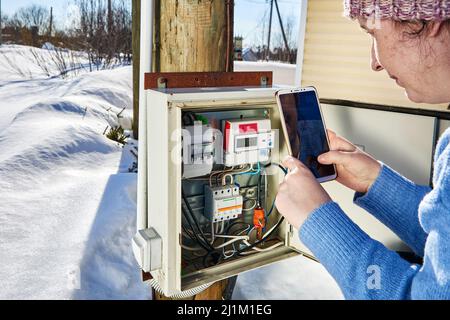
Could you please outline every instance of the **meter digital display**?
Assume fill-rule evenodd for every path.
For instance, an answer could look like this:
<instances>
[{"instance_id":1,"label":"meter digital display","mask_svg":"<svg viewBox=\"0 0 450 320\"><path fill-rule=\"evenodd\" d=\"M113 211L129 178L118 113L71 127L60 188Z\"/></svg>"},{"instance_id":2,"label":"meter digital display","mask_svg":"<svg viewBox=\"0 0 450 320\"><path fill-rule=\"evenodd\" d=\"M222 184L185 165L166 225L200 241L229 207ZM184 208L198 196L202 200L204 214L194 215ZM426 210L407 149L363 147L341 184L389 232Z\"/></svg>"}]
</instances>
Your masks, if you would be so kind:
<instances>
[{"instance_id":1,"label":"meter digital display","mask_svg":"<svg viewBox=\"0 0 450 320\"><path fill-rule=\"evenodd\" d=\"M257 148L258 144L258 137L256 136L252 136L254 137L249 137L237 138L236 143L236 149L243 150L241 149L249 150L247 149Z\"/></svg>"}]
</instances>

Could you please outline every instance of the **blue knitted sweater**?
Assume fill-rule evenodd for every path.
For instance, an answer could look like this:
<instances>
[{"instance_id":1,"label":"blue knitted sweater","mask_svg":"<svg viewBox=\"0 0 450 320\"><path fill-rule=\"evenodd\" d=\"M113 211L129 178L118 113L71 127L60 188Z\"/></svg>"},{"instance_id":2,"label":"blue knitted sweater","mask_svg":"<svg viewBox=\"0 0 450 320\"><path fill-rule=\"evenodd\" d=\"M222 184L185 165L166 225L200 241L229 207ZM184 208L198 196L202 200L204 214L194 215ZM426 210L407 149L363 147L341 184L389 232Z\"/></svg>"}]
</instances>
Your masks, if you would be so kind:
<instances>
[{"instance_id":1,"label":"blue knitted sweater","mask_svg":"<svg viewBox=\"0 0 450 320\"><path fill-rule=\"evenodd\" d=\"M311 250L337 282L347 299L450 299L450 128L441 138L436 149L433 181L434 189L417 185L397 173L387 166L383 164L380 175L370 189L367 194L355 194L355 203L372 214L392 230L424 260L423 265L413 265L402 259L397 253L387 249L384 245L372 239L347 217L336 202L329 202L313 212L300 229L300 239Z\"/></svg>"}]
</instances>

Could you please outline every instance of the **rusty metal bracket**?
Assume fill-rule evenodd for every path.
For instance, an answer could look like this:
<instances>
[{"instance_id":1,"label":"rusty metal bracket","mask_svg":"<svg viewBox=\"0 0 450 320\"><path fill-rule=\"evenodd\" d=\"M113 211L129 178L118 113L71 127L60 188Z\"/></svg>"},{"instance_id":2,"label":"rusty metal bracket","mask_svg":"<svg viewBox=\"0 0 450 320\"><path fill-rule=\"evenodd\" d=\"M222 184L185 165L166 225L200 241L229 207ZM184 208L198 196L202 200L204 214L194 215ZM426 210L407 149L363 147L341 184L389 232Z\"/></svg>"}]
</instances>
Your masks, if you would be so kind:
<instances>
[{"instance_id":1,"label":"rusty metal bracket","mask_svg":"<svg viewBox=\"0 0 450 320\"><path fill-rule=\"evenodd\" d=\"M145 73L145 89L189 88L210 87L266 87L271 86L273 81L273 72L187 72L185 73Z\"/></svg>"}]
</instances>

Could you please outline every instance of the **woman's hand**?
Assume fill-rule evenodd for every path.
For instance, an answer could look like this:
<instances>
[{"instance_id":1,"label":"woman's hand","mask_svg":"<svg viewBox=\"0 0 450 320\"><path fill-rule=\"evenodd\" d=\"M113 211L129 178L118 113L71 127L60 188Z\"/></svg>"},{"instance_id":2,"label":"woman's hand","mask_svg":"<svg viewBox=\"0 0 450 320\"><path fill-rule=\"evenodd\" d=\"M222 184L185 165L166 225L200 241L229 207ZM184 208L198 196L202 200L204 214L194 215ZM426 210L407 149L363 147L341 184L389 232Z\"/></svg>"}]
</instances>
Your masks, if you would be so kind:
<instances>
[{"instance_id":1,"label":"woman's hand","mask_svg":"<svg viewBox=\"0 0 450 320\"><path fill-rule=\"evenodd\" d=\"M288 157L282 164L290 171L285 178L284 182L280 184L279 192L276 199L276 206L278 210L288 221L292 225L297 229L301 227L308 217L314 210L331 201L331 199L327 193L318 182L310 170L298 160L292 157Z\"/></svg>"},{"instance_id":2,"label":"woman's hand","mask_svg":"<svg viewBox=\"0 0 450 320\"><path fill-rule=\"evenodd\" d=\"M330 141L330 148L332 151L322 155L318 159L319 162L326 165L336 164L338 176L337 181L357 192L363 193L367 193L369 189L375 181L379 175L381 170L381 164L368 154L362 151L345 139L337 136L333 131L328 130L328 134Z\"/></svg>"}]
</instances>

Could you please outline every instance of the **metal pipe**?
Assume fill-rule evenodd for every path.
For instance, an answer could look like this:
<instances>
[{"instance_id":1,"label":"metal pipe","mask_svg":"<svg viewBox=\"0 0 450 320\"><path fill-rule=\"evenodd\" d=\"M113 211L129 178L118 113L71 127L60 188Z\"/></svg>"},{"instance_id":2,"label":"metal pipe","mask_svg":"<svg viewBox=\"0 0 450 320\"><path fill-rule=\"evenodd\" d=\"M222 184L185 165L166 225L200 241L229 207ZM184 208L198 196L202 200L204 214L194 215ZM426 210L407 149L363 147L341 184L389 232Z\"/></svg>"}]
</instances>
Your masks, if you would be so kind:
<instances>
[{"instance_id":1,"label":"metal pipe","mask_svg":"<svg viewBox=\"0 0 450 320\"><path fill-rule=\"evenodd\" d=\"M138 167L138 180L137 203L137 230L148 229L148 215L147 211L148 205L148 196L147 189L148 185L147 176L147 119L147 102L145 90L145 73L152 72L152 54L154 15L154 0L141 0L141 7L140 52L140 58L139 109L139 144Z\"/></svg>"},{"instance_id":2,"label":"metal pipe","mask_svg":"<svg viewBox=\"0 0 450 320\"><path fill-rule=\"evenodd\" d=\"M234 49L232 29L232 13L231 6L234 5L234 0L227 0L226 3L227 28L227 43L226 62L226 66L225 71L228 72L232 72L233 68L231 63L234 63ZM232 56L232 52L233 50L233 54Z\"/></svg>"},{"instance_id":3,"label":"metal pipe","mask_svg":"<svg viewBox=\"0 0 450 320\"><path fill-rule=\"evenodd\" d=\"M0 45L2 45L2 0L0 0Z\"/></svg>"},{"instance_id":4,"label":"metal pipe","mask_svg":"<svg viewBox=\"0 0 450 320\"><path fill-rule=\"evenodd\" d=\"M304 57L304 49L306 30L307 18L308 0L301 0L301 7L299 27L298 49L297 50L297 64L295 84L297 87L301 87L302 81L302 77Z\"/></svg>"}]
</instances>

